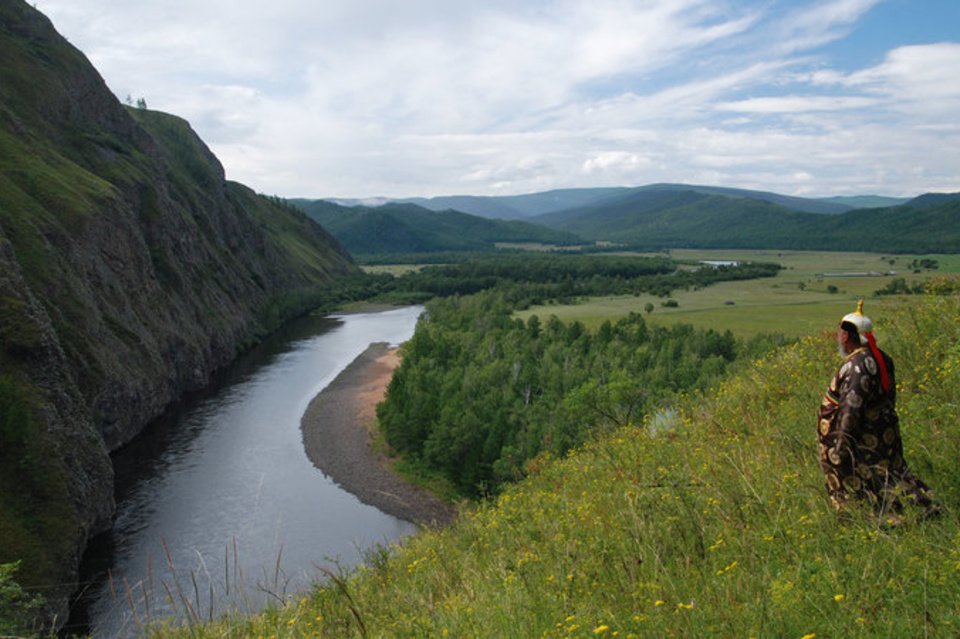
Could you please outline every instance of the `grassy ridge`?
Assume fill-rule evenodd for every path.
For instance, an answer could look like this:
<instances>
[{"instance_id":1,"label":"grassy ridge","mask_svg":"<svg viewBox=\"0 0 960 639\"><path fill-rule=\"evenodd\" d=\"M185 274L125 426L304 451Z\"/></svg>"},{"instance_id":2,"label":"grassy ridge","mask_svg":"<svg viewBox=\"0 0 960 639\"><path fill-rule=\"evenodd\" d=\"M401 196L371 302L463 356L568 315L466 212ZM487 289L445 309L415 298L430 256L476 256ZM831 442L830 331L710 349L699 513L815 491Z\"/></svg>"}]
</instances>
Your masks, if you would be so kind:
<instances>
[{"instance_id":1,"label":"grassy ridge","mask_svg":"<svg viewBox=\"0 0 960 639\"><path fill-rule=\"evenodd\" d=\"M956 517L960 487L957 389L960 385L960 298L928 298L889 317L876 317L880 344L896 356L906 454L915 471L936 488L947 512L938 520L885 527L863 512L839 518L829 506L816 463L814 417L820 394L838 360L828 334L806 339L753 366L703 397L687 398L674 415L623 429L561 460L539 459L532 463L533 476L463 517L452 529L421 534L399 547L372 553L366 567L283 607L251 618L232 618L191 630L193 636L637 636L956 636L960 631L956 594L960 589L960 528Z\"/></svg>"}]
</instances>

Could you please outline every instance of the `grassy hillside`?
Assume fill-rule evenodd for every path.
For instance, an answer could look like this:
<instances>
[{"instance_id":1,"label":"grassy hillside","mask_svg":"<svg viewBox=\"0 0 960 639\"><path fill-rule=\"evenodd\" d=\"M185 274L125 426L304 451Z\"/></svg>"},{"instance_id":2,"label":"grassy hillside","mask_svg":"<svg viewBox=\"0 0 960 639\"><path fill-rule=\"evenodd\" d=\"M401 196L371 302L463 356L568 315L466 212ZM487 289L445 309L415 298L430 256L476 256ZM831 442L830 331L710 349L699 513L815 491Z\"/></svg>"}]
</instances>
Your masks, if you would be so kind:
<instances>
[{"instance_id":1,"label":"grassy hillside","mask_svg":"<svg viewBox=\"0 0 960 639\"><path fill-rule=\"evenodd\" d=\"M411 204L389 204L374 208L360 207L348 208L327 202L294 200L293 202L328 230L354 255L413 253L426 253L442 251L463 251L492 250L498 242L538 242L556 244L571 244L581 242L576 235L521 221L492 220L451 210L433 211Z\"/></svg>"},{"instance_id":2,"label":"grassy hillside","mask_svg":"<svg viewBox=\"0 0 960 639\"><path fill-rule=\"evenodd\" d=\"M937 489L946 511L939 519L890 527L862 511L839 517L829 506L816 460L814 410L838 360L831 334L816 335L752 365L703 397L690 397L672 411L617 431L561 460L541 458L531 464L532 477L466 515L450 529L421 534L402 545L370 554L368 566L355 574L330 576L329 585L258 616L226 619L185 632L158 631L155 636L498 636L745 637L956 636L960 630L955 594L960 590L960 528L957 517L960 485L957 389L960 385L960 298L926 298L892 316L874 316L879 342L896 358L906 456L915 471Z\"/></svg>"}]
</instances>

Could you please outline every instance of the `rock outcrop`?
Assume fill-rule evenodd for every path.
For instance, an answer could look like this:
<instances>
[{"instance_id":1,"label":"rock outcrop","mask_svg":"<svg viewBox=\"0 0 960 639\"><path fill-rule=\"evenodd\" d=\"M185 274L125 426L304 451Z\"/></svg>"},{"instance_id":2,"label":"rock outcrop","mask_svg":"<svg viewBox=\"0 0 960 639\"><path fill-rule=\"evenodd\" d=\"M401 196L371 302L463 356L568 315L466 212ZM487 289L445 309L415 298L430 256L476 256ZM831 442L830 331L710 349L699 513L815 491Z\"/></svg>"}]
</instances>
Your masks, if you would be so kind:
<instances>
[{"instance_id":1,"label":"rock outcrop","mask_svg":"<svg viewBox=\"0 0 960 639\"><path fill-rule=\"evenodd\" d=\"M297 210L226 180L222 166L185 121L170 115L123 106L82 54L66 42L43 15L21 0L0 0L0 231L0 563L22 559L21 582L72 584L86 539L109 525L114 503L109 452L127 442L186 391L204 386L213 371L229 363L241 349L288 318L309 309L333 281L358 269L331 235ZM62 621L70 586L44 593Z\"/></svg>"}]
</instances>

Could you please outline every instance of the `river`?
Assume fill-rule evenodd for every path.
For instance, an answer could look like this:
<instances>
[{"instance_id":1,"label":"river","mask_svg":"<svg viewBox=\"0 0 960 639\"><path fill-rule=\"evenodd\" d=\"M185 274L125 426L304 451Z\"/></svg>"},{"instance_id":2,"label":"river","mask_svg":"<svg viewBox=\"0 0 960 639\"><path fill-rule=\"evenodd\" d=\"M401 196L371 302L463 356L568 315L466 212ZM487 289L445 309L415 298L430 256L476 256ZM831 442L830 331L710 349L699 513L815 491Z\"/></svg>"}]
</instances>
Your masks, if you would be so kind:
<instances>
[{"instance_id":1,"label":"river","mask_svg":"<svg viewBox=\"0 0 960 639\"><path fill-rule=\"evenodd\" d=\"M357 565L367 549L414 533L415 526L361 503L310 464L304 449L299 422L310 400L373 342L400 343L411 336L422 307L409 307L390 311L303 318L288 325L242 357L201 394L188 399L151 426L132 443L115 454L117 514L113 529L92 541L80 571L85 590L72 612L66 632L91 633L95 638L135 636L145 621L207 619L229 609L254 612L267 602L288 599L323 577L321 567L332 571Z\"/></svg>"}]
</instances>

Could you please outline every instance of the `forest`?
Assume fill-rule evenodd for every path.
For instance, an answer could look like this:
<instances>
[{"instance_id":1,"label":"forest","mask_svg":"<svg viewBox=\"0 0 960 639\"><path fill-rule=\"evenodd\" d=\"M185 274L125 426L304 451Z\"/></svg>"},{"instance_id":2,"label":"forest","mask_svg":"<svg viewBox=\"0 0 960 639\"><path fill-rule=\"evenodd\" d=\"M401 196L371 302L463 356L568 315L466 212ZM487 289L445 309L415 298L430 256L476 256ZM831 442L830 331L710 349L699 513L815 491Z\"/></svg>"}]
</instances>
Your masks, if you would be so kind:
<instances>
[{"instance_id":1,"label":"forest","mask_svg":"<svg viewBox=\"0 0 960 639\"><path fill-rule=\"evenodd\" d=\"M700 288L716 282L776 276L781 267L777 263L748 262L737 265L709 267L697 263L685 264L663 257L593 254L509 253L474 254L465 259L446 264L428 265L398 277L385 273L350 276L327 288L317 303L321 308L328 308L351 301L364 300L401 304L422 303L436 297L471 294L493 289L499 290L517 310L531 305L551 302L570 303L589 296L653 294L666 298L672 290Z\"/></svg>"},{"instance_id":2,"label":"forest","mask_svg":"<svg viewBox=\"0 0 960 639\"><path fill-rule=\"evenodd\" d=\"M485 282L484 290L475 294L437 297L429 302L412 339L403 346L403 362L395 374L377 414L385 441L406 460L449 481L460 494L474 497L497 492L504 483L523 478L528 462L542 455L561 456L600 432L629 423L668 404L678 394L700 390L717 383L740 354L757 352L776 338L763 338L746 345L731 334L679 325L668 328L650 326L638 312L590 333L581 323L531 317L525 322L513 317L513 312L541 296L607 294L611 291L662 291L664 296L678 286L704 286L715 280L775 274L777 265L748 265L683 271L664 258L552 257L518 270L510 259L423 270L417 286L430 282Z\"/></svg>"}]
</instances>

